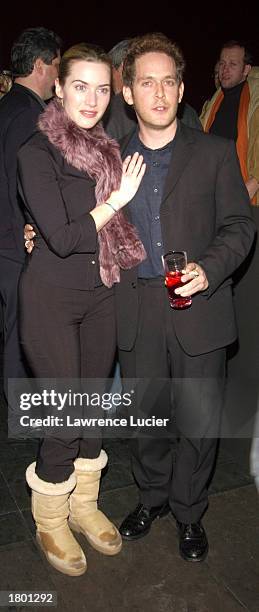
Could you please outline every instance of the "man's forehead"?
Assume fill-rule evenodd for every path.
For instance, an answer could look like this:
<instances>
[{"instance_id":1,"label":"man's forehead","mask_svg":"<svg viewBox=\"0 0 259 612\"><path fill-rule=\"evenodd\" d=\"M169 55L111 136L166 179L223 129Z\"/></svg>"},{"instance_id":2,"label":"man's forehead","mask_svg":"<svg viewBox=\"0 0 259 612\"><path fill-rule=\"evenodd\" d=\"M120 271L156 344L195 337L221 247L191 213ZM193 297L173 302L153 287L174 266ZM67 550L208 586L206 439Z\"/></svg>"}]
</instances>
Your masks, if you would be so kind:
<instances>
[{"instance_id":1,"label":"man's forehead","mask_svg":"<svg viewBox=\"0 0 259 612\"><path fill-rule=\"evenodd\" d=\"M244 54L244 48L237 46L232 46L234 47L222 49L220 57L220 59L229 59L242 60L243 62Z\"/></svg>"},{"instance_id":2,"label":"man's forehead","mask_svg":"<svg viewBox=\"0 0 259 612\"><path fill-rule=\"evenodd\" d=\"M142 74L145 75L154 76L158 73L164 72L168 76L176 77L176 67L174 59L168 55L162 52L148 52L136 59L135 67L136 69L136 74L139 78Z\"/></svg>"}]
</instances>

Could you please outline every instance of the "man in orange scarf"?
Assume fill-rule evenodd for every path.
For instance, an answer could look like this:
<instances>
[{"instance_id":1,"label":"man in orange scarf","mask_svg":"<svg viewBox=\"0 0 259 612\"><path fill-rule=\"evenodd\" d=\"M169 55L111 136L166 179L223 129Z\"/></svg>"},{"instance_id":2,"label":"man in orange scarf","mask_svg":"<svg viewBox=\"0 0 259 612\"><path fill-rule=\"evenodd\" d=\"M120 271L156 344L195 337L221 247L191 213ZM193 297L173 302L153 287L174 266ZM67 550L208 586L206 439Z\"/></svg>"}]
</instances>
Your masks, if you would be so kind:
<instances>
[{"instance_id":1,"label":"man in orange scarf","mask_svg":"<svg viewBox=\"0 0 259 612\"><path fill-rule=\"evenodd\" d=\"M252 58L244 46L236 41L229 41L223 45L220 53L219 64L219 78L220 86L209 102L205 102L200 118L205 131L221 136L235 140L242 174L247 187L250 198L252 204L259 206L259 67L252 67Z\"/></svg>"}]
</instances>

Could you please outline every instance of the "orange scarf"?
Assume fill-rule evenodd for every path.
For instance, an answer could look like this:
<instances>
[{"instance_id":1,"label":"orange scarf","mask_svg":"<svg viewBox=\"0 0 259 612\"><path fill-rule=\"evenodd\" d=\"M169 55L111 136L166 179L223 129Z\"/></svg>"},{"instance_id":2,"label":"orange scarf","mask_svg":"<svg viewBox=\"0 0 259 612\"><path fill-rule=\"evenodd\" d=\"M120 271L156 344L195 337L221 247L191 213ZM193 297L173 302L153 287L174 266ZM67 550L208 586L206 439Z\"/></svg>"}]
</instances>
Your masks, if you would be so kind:
<instances>
[{"instance_id":1,"label":"orange scarf","mask_svg":"<svg viewBox=\"0 0 259 612\"><path fill-rule=\"evenodd\" d=\"M247 118L250 99L250 95L248 83L246 81L241 92L239 107L237 127L238 131L238 136L236 144L237 152L239 160L241 172L243 177L244 182L246 183L249 177L247 167L248 141ZM217 112L222 102L224 95L221 90L212 107L205 127L205 132L209 132L210 128L214 121Z\"/></svg>"}]
</instances>

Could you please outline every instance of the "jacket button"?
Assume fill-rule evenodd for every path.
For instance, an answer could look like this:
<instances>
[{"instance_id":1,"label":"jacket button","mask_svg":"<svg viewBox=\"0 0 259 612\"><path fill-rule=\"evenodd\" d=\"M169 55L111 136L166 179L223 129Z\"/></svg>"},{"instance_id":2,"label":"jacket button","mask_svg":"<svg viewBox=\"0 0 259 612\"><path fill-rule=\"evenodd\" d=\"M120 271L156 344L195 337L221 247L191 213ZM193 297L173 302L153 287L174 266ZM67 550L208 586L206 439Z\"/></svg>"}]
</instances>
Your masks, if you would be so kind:
<instances>
[{"instance_id":1,"label":"jacket button","mask_svg":"<svg viewBox=\"0 0 259 612\"><path fill-rule=\"evenodd\" d=\"M136 286L136 282L132 282L131 284L132 288L134 288L135 290Z\"/></svg>"}]
</instances>

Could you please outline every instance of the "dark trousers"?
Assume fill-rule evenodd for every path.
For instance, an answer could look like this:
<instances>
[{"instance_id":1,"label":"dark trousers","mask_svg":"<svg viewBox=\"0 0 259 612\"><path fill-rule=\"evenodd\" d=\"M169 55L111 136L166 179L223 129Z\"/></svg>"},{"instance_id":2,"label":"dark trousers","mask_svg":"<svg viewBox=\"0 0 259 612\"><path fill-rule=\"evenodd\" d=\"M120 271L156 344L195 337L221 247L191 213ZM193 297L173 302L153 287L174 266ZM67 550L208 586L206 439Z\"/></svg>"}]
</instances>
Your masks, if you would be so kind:
<instances>
[{"instance_id":1,"label":"dark trousers","mask_svg":"<svg viewBox=\"0 0 259 612\"><path fill-rule=\"evenodd\" d=\"M139 486L141 502L148 507L157 506L169 499L171 509L178 520L186 523L197 522L205 511L208 504L207 485L215 459L225 375L225 348L204 355L190 356L184 352L176 336L166 290L154 281L141 280L139 284L139 324L137 338L133 351L120 351L120 363L123 377L143 379L142 390L136 395L140 398L137 408L138 413L143 417L152 415L170 419L168 431L162 437L157 430L153 437L143 437L140 432L131 442L133 474ZM176 457L173 465L173 436L176 436Z\"/></svg>"},{"instance_id":2,"label":"dark trousers","mask_svg":"<svg viewBox=\"0 0 259 612\"><path fill-rule=\"evenodd\" d=\"M113 290L102 286L90 291L69 289L53 286L32 277L29 271L25 271L21 277L20 286L21 340L34 376L38 378L67 378L80 380L80 378L106 378L110 375L115 353L115 326ZM99 430L94 437L70 439L46 438L42 441L37 461L36 472L39 477L50 482L61 482L67 479L73 471L73 462L77 456L95 458L99 455L101 448L101 436Z\"/></svg>"},{"instance_id":3,"label":"dark trousers","mask_svg":"<svg viewBox=\"0 0 259 612\"><path fill-rule=\"evenodd\" d=\"M0 256L0 297L2 304L3 332L4 351L3 356L3 366L4 394L8 400L8 379L17 378L26 378L28 374L25 357L22 352L21 346L19 341L18 326L18 314L17 310L18 294L18 284L22 268L22 264L6 257Z\"/></svg>"}]
</instances>

